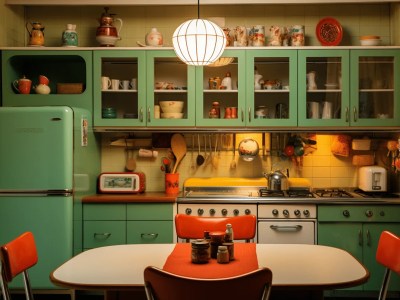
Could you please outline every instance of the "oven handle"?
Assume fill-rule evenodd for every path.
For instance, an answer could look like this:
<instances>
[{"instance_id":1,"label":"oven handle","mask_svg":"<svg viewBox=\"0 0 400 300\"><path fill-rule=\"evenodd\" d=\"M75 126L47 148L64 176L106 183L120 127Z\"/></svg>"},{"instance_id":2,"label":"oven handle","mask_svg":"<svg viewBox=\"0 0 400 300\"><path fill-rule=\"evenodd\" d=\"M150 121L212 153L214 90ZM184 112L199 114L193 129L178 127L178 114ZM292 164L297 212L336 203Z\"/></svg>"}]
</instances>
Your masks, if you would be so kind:
<instances>
[{"instance_id":1,"label":"oven handle","mask_svg":"<svg viewBox=\"0 0 400 300\"><path fill-rule=\"evenodd\" d=\"M281 231L300 231L303 227L302 225L298 225L288 226L289 225L284 226L274 225L270 225L270 227L272 230Z\"/></svg>"}]
</instances>

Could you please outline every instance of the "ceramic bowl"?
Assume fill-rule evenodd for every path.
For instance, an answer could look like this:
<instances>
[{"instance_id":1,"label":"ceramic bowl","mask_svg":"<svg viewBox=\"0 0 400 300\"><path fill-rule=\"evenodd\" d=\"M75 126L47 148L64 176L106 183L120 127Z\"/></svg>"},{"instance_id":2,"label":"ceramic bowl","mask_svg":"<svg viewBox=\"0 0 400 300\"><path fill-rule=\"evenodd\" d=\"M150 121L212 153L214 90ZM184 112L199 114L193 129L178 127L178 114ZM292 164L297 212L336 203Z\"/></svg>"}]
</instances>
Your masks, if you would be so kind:
<instances>
[{"instance_id":1,"label":"ceramic bowl","mask_svg":"<svg viewBox=\"0 0 400 300\"><path fill-rule=\"evenodd\" d=\"M250 161L254 160L254 158L258 156L259 150L259 146L257 142L253 139L249 138L245 138L239 143L238 148L239 156L245 161Z\"/></svg>"},{"instance_id":2,"label":"ceramic bowl","mask_svg":"<svg viewBox=\"0 0 400 300\"><path fill-rule=\"evenodd\" d=\"M163 113L182 113L183 109L184 103L183 101L160 101L159 104Z\"/></svg>"},{"instance_id":3,"label":"ceramic bowl","mask_svg":"<svg viewBox=\"0 0 400 300\"><path fill-rule=\"evenodd\" d=\"M182 119L183 117L183 113L161 113L161 118L168 119Z\"/></svg>"},{"instance_id":4,"label":"ceramic bowl","mask_svg":"<svg viewBox=\"0 0 400 300\"><path fill-rule=\"evenodd\" d=\"M360 39L360 44L363 46L377 46L381 44L381 41L380 36L361 36Z\"/></svg>"}]
</instances>

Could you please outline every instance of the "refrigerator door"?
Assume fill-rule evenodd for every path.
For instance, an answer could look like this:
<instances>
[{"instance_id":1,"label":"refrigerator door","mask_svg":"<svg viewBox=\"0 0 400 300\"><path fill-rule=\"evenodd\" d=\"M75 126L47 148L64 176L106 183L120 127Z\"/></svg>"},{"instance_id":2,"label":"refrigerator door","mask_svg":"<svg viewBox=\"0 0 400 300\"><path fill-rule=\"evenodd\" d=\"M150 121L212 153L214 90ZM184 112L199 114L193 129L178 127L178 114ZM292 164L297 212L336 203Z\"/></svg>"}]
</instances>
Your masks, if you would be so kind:
<instances>
[{"instance_id":1,"label":"refrigerator door","mask_svg":"<svg viewBox=\"0 0 400 300\"><path fill-rule=\"evenodd\" d=\"M0 107L0 193L9 192L30 192L54 190L65 190L72 191L73 185L73 121L74 113L71 108L62 106L47 107Z\"/></svg>"}]
</instances>

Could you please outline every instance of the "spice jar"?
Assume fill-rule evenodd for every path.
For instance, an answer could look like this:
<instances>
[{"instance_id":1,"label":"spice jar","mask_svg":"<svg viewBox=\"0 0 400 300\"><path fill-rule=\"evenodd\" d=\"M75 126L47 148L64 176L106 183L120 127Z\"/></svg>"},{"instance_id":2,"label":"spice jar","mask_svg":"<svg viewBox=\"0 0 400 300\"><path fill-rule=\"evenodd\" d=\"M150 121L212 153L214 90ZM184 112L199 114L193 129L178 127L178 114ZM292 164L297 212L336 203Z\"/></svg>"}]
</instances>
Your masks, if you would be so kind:
<instances>
[{"instance_id":1,"label":"spice jar","mask_svg":"<svg viewBox=\"0 0 400 300\"><path fill-rule=\"evenodd\" d=\"M225 232L221 231L216 231L214 232L210 232L211 242L210 241L211 254L211 258L217 258L218 247L221 246L224 241Z\"/></svg>"},{"instance_id":2,"label":"spice jar","mask_svg":"<svg viewBox=\"0 0 400 300\"><path fill-rule=\"evenodd\" d=\"M220 118L220 106L219 102L216 101L212 103L212 107L209 112L209 117L212 118Z\"/></svg>"},{"instance_id":3,"label":"spice jar","mask_svg":"<svg viewBox=\"0 0 400 300\"><path fill-rule=\"evenodd\" d=\"M192 249L191 254L191 259L192 263L201 264L208 263L208 262L210 258L209 245L208 241L200 239L191 242Z\"/></svg>"},{"instance_id":4,"label":"spice jar","mask_svg":"<svg viewBox=\"0 0 400 300\"><path fill-rule=\"evenodd\" d=\"M226 246L228 250L229 255L229 259L230 261L234 260L234 243L232 242L226 242L222 244L222 246Z\"/></svg>"},{"instance_id":5,"label":"spice jar","mask_svg":"<svg viewBox=\"0 0 400 300\"><path fill-rule=\"evenodd\" d=\"M217 262L222 264L225 263L229 263L229 253L227 247L228 246L219 246L218 249L217 258Z\"/></svg>"}]
</instances>

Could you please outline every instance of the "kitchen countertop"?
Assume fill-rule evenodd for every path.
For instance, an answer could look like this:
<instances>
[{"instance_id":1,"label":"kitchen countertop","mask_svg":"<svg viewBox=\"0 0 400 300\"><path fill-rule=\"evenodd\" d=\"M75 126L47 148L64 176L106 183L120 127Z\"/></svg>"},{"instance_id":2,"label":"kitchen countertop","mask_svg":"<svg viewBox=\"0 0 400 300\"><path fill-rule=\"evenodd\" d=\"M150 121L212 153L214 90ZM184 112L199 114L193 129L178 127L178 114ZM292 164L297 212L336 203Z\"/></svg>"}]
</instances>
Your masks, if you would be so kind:
<instances>
[{"instance_id":1,"label":"kitchen countertop","mask_svg":"<svg viewBox=\"0 0 400 300\"><path fill-rule=\"evenodd\" d=\"M146 193L134 194L99 194L86 196L82 198L82 203L175 203L177 195L168 195L163 192L144 192Z\"/></svg>"}]
</instances>

